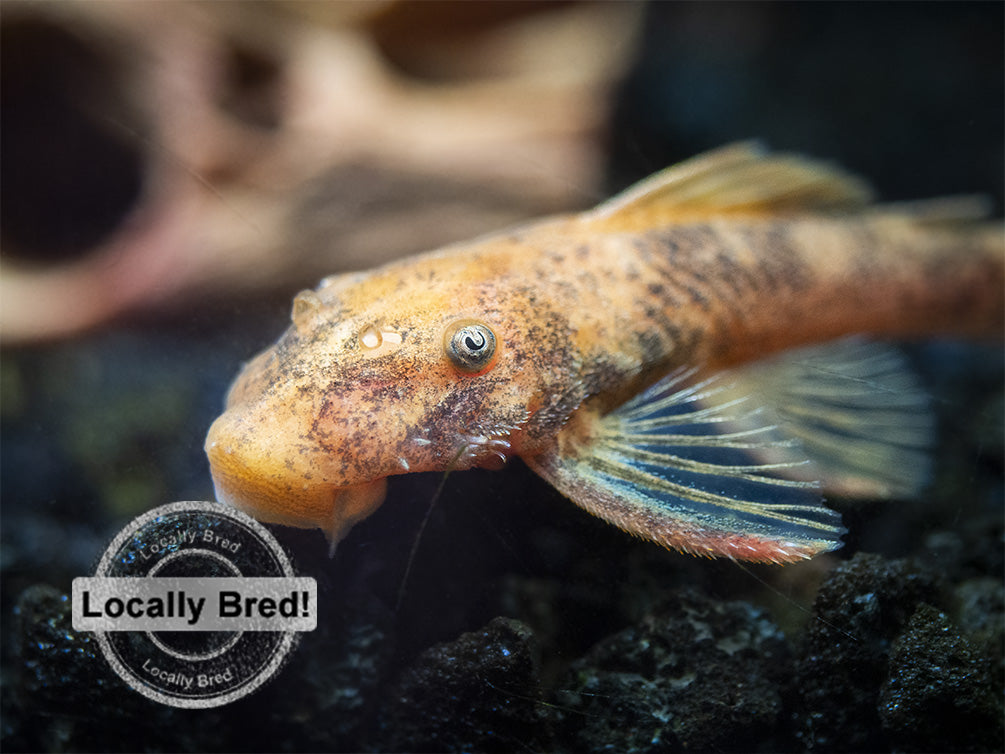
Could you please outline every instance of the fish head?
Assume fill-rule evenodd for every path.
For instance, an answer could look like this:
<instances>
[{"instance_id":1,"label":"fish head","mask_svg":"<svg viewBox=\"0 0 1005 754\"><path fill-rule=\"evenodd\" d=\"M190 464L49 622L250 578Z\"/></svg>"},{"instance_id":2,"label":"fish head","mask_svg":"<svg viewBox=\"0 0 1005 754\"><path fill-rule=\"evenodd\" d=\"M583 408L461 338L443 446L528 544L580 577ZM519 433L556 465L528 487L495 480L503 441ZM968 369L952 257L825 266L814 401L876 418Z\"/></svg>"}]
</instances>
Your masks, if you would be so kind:
<instances>
[{"instance_id":1,"label":"fish head","mask_svg":"<svg viewBox=\"0 0 1005 754\"><path fill-rule=\"evenodd\" d=\"M205 443L218 500L234 505L263 521L324 530L333 544L383 502L387 476L403 473L500 466L509 456L520 451L528 421L556 391L550 381L563 372L556 359L571 359L566 340L545 325L548 317L530 296L510 289L503 295L497 281L473 273L438 279L434 268L422 265L364 275L344 275L327 279L316 289L299 293L293 303L292 325L277 343L247 364L230 389L224 413L212 424Z\"/></svg>"}]
</instances>

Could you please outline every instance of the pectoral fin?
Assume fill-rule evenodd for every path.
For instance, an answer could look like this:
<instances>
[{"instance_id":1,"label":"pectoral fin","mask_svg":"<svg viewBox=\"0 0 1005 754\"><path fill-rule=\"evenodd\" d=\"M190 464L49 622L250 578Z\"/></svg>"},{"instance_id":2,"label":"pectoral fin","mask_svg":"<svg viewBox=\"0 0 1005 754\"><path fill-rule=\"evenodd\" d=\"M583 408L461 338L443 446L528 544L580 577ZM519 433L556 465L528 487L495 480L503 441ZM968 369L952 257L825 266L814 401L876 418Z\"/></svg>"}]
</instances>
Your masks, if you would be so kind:
<instances>
[{"instance_id":1,"label":"pectoral fin","mask_svg":"<svg viewBox=\"0 0 1005 754\"><path fill-rule=\"evenodd\" d=\"M861 492L900 492L916 486L924 472L890 470L893 465L919 462L932 425L917 418L923 397L889 353L872 346L839 344L830 351L809 348L769 363L699 379L696 370L679 370L612 412L602 415L585 407L564 427L552 449L528 460L529 465L580 506L631 533L689 554L788 563L839 547L843 529L839 515L822 504L822 487L832 480Z\"/></svg>"},{"instance_id":2,"label":"pectoral fin","mask_svg":"<svg viewBox=\"0 0 1005 754\"><path fill-rule=\"evenodd\" d=\"M764 407L765 418L795 439L811 462L806 469L822 482L826 492L845 497L913 499L929 481L931 469L930 449L934 443L935 425L929 397L899 352L887 346L859 339L847 339L824 346L802 349L733 373L735 391L748 395Z\"/></svg>"}]
</instances>

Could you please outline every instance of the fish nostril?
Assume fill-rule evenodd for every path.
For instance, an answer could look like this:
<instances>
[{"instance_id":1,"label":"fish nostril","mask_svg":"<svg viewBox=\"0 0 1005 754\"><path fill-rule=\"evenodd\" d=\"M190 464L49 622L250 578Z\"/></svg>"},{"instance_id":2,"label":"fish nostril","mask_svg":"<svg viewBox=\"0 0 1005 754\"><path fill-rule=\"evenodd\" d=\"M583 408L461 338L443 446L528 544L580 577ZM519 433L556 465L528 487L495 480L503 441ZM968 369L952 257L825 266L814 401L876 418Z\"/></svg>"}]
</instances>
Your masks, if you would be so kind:
<instances>
[{"instance_id":1,"label":"fish nostril","mask_svg":"<svg viewBox=\"0 0 1005 754\"><path fill-rule=\"evenodd\" d=\"M392 327L385 325L379 327L372 325L363 330L358 337L366 355L370 356L383 355L397 349L403 342L403 335Z\"/></svg>"},{"instance_id":2,"label":"fish nostril","mask_svg":"<svg viewBox=\"0 0 1005 754\"><path fill-rule=\"evenodd\" d=\"M295 296L291 312L291 321L300 333L306 332L313 318L319 311L321 307L321 301L317 294L312 290L308 289L300 292Z\"/></svg>"},{"instance_id":3,"label":"fish nostril","mask_svg":"<svg viewBox=\"0 0 1005 754\"><path fill-rule=\"evenodd\" d=\"M366 348L371 349L375 349L379 347L383 340L380 331L376 328L371 326L362 332L360 336L360 343Z\"/></svg>"}]
</instances>

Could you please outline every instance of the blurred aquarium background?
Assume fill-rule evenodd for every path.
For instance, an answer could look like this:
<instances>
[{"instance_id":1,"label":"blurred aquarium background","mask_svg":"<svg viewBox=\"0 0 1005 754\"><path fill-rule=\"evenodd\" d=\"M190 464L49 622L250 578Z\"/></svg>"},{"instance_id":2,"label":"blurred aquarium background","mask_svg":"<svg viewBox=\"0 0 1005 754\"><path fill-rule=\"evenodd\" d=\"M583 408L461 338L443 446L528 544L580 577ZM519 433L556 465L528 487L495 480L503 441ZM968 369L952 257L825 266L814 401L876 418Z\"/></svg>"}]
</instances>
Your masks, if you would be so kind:
<instances>
[{"instance_id":1,"label":"blurred aquarium background","mask_svg":"<svg viewBox=\"0 0 1005 754\"><path fill-rule=\"evenodd\" d=\"M1001 344L913 343L907 353L932 391L941 426L936 478L925 500L843 507L848 533L843 550L785 570L696 560L633 539L582 512L522 467L451 475L423 533L406 583L406 562L439 477L395 477L385 506L352 533L331 561L321 533L274 528L303 573L319 579L323 604L320 625L270 685L232 706L182 715L130 692L70 625L65 597L73 577L90 575L106 544L129 519L159 504L213 496L202 441L239 366L286 329L292 295L331 273L361 269L550 213L587 208L644 175L710 148L744 138L834 161L871 181L883 201L981 193L1000 219L1003 205L1003 5L999 3L241 2L6 2L0 6L0 677L3 750L544 751L996 750L1001 741L1003 574L1003 373ZM693 615L729 652L702 643ZM931 670L952 660L956 676Z\"/></svg>"}]
</instances>

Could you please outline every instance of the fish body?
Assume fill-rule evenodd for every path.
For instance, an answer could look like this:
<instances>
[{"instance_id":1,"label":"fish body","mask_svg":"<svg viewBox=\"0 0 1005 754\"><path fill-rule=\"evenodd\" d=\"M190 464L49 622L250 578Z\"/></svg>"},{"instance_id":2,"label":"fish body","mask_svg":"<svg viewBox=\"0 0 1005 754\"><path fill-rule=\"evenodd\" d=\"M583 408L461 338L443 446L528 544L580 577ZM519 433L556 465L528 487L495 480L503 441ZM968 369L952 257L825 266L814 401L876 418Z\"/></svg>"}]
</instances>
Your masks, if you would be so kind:
<instances>
[{"instance_id":1,"label":"fish body","mask_svg":"<svg viewBox=\"0 0 1005 754\"><path fill-rule=\"evenodd\" d=\"M924 209L871 207L863 183L831 167L738 144L712 152L658 174L589 212L553 218L365 272L336 276L296 296L291 326L278 343L244 366L205 442L218 497L270 522L323 529L334 543L383 501L387 477L402 473L498 467L515 454L579 505L637 535L690 553L787 562L840 546L841 521L821 503L821 486L853 494L911 494L923 481L931 425L925 397L893 354L873 344L841 341L844 336L915 337L942 333L979 337L1001 335L1005 248L1001 228L970 222L971 204L933 203Z\"/></svg>"}]
</instances>

